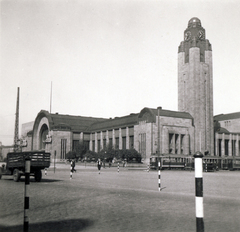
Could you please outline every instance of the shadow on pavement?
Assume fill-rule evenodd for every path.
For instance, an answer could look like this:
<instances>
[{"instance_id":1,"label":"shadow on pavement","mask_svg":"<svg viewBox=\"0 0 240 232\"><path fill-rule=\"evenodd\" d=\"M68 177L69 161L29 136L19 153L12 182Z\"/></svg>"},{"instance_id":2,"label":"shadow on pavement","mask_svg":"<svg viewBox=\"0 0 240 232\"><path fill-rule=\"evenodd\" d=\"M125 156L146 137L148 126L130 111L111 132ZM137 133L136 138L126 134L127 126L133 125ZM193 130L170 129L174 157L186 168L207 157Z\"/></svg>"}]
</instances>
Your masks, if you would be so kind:
<instances>
[{"instance_id":1,"label":"shadow on pavement","mask_svg":"<svg viewBox=\"0 0 240 232\"><path fill-rule=\"evenodd\" d=\"M30 178L30 182L35 182L41 184L39 183L50 182L59 182L64 180L49 179L43 179L39 182L36 182L34 178ZM4 181L13 181L13 178L7 178L9 179L4 179ZM20 179L19 182L22 183L20 182L25 182L25 181L24 177ZM15 183L17 183L16 181Z\"/></svg>"},{"instance_id":2,"label":"shadow on pavement","mask_svg":"<svg viewBox=\"0 0 240 232\"><path fill-rule=\"evenodd\" d=\"M36 232L67 232L74 232L81 231L92 225L93 225L93 221L86 219L70 219L72 220L67 220L55 221L45 222L39 223L29 224L29 231ZM3 232L18 232L23 231L23 225L13 226L1 226L0 224L0 231Z\"/></svg>"}]
</instances>

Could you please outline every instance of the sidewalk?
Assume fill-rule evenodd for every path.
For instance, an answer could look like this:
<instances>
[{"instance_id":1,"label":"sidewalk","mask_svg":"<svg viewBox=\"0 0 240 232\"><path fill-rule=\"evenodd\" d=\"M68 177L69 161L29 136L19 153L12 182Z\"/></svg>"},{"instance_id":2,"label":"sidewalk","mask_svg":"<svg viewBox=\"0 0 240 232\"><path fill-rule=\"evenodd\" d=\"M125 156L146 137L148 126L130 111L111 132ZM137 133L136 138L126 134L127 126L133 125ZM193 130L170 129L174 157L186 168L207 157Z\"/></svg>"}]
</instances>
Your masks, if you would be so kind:
<instances>
[{"instance_id":1,"label":"sidewalk","mask_svg":"<svg viewBox=\"0 0 240 232\"><path fill-rule=\"evenodd\" d=\"M123 167L123 164L119 164L120 169L121 168L128 169L146 169L149 167L145 164L139 163L130 163L125 167ZM95 163L85 163L87 164L81 162L77 162L75 167L77 168L75 169L88 168L96 168L97 166L97 164ZM58 169L70 169L70 163L57 162L59 163L55 163L55 168ZM110 168L114 168L118 167L118 163L112 163ZM54 169L54 163L51 163L49 169ZM107 162L105 165L105 168L109 168L109 164ZM104 168L104 166L101 167Z\"/></svg>"}]
</instances>

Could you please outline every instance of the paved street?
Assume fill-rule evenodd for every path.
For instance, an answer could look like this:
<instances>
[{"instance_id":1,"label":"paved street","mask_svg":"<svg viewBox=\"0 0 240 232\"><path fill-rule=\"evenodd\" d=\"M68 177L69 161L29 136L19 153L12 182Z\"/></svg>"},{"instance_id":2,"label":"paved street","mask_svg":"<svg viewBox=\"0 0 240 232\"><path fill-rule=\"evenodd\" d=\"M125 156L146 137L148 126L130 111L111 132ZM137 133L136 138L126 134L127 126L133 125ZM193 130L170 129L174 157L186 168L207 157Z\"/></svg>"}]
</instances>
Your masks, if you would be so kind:
<instances>
[{"instance_id":1,"label":"paved street","mask_svg":"<svg viewBox=\"0 0 240 232\"><path fill-rule=\"evenodd\" d=\"M29 232L72 232L85 231L89 232L104 231L135 231L139 232L158 231L170 232L177 231L196 231L195 216L195 180L193 171L161 171L162 187L166 187L159 193L158 189L158 179L157 171L131 170L121 167L119 174L116 167L102 169L100 176L96 167L86 167L77 165L77 173L73 173L73 180L69 179L69 165L57 166L55 174L50 168L47 176L43 176L43 181L37 184L32 176L30 186ZM228 231L240 231L240 180L240 172L220 171L212 173L204 173L203 179L204 187L204 217L205 231L223 232ZM24 177L17 183L13 181L11 176L3 176L0 182L0 231L18 232L23 230Z\"/></svg>"}]
</instances>

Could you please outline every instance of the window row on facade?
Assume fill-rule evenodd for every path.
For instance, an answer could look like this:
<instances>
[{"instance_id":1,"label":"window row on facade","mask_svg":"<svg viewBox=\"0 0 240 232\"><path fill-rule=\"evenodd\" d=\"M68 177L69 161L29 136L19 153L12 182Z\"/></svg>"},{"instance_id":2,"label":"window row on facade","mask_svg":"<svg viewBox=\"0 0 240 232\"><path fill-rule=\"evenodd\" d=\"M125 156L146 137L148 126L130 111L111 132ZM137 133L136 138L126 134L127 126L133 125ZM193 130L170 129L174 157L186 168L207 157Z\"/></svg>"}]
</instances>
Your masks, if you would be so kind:
<instances>
[{"instance_id":1,"label":"window row on facade","mask_svg":"<svg viewBox=\"0 0 240 232\"><path fill-rule=\"evenodd\" d=\"M226 134L222 133L224 134L216 134L215 146L216 154L216 155L221 157L224 156L239 156L240 154L240 135L238 134Z\"/></svg>"}]
</instances>

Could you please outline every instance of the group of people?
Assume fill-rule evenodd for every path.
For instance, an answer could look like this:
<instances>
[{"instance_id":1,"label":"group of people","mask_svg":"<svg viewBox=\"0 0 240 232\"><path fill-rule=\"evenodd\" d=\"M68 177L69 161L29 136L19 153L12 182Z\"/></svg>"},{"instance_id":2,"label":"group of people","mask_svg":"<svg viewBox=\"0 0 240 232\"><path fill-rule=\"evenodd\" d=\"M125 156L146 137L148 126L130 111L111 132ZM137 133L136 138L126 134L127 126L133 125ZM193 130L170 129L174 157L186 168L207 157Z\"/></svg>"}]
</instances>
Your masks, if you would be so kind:
<instances>
[{"instance_id":1,"label":"group of people","mask_svg":"<svg viewBox=\"0 0 240 232\"><path fill-rule=\"evenodd\" d=\"M70 175L70 179L72 179L72 176L75 171L76 173L75 164L76 160L74 159L72 160L71 161ZM100 175L101 166L102 168L102 163L101 159L98 159L97 164L98 170Z\"/></svg>"},{"instance_id":2,"label":"group of people","mask_svg":"<svg viewBox=\"0 0 240 232\"><path fill-rule=\"evenodd\" d=\"M72 175L75 171L76 173L75 165L76 159L72 159L71 162L70 175L70 179L72 179ZM100 158L97 160L97 167L100 175L100 173L102 165L104 165L104 169L105 167L105 162L102 162ZM127 163L124 159L123 167L126 167L127 165ZM111 163L109 160L109 168L111 167Z\"/></svg>"}]
</instances>

